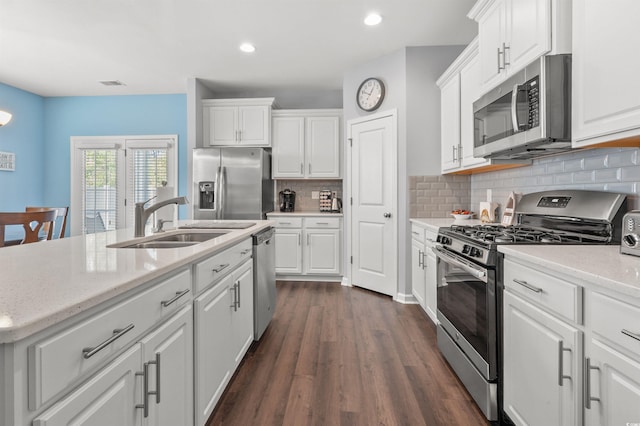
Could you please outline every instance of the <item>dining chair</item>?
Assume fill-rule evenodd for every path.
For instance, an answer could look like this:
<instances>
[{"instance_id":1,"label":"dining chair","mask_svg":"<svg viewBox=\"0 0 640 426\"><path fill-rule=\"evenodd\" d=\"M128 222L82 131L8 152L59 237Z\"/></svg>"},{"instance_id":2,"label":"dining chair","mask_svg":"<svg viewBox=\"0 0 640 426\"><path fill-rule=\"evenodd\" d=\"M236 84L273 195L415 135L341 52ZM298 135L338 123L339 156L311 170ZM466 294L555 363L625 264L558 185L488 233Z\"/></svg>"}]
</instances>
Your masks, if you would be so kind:
<instances>
[{"instance_id":1,"label":"dining chair","mask_svg":"<svg viewBox=\"0 0 640 426\"><path fill-rule=\"evenodd\" d=\"M32 212L4 212L0 213L0 247L4 247L5 243L5 227L8 225L20 225L24 228L25 235L19 244L26 244L40 241L40 232L44 225L48 224L48 230L46 234L46 239L51 241L53 234L53 230L57 213L55 209Z\"/></svg>"},{"instance_id":2,"label":"dining chair","mask_svg":"<svg viewBox=\"0 0 640 426\"><path fill-rule=\"evenodd\" d=\"M30 206L25 208L25 212L34 212L50 210L56 210L56 220L54 225L53 238L57 239L64 238L66 229L69 207L36 207ZM43 232L48 232L49 228L49 224L45 223L43 227ZM58 221L60 224L57 230L56 229L57 225Z\"/></svg>"}]
</instances>

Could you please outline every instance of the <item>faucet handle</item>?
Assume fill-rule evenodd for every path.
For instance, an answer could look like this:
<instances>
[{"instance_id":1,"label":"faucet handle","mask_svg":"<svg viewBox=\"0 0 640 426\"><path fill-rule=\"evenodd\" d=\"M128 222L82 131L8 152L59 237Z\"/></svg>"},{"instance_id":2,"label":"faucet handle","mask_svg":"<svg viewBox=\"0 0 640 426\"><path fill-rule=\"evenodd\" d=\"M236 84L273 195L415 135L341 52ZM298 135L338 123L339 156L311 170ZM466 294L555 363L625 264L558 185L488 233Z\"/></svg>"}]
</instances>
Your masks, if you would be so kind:
<instances>
[{"instance_id":1,"label":"faucet handle","mask_svg":"<svg viewBox=\"0 0 640 426\"><path fill-rule=\"evenodd\" d=\"M172 220L158 219L156 223L156 227L151 230L155 233L164 232L163 225L165 223L169 222L173 222Z\"/></svg>"}]
</instances>

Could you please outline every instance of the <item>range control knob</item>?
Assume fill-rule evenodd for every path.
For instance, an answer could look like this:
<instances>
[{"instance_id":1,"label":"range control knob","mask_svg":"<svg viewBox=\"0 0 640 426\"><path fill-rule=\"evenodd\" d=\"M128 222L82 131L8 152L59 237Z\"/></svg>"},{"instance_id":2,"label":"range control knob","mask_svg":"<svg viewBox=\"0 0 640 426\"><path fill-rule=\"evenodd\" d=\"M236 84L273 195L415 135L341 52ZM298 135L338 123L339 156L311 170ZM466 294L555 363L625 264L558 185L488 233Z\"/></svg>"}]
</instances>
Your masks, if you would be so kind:
<instances>
[{"instance_id":1,"label":"range control knob","mask_svg":"<svg viewBox=\"0 0 640 426\"><path fill-rule=\"evenodd\" d=\"M627 247L633 248L637 247L640 241L640 237L636 234L628 234L623 236L622 241Z\"/></svg>"},{"instance_id":2,"label":"range control knob","mask_svg":"<svg viewBox=\"0 0 640 426\"><path fill-rule=\"evenodd\" d=\"M464 245L463 246L462 253L465 254L470 254L472 247L466 244Z\"/></svg>"},{"instance_id":3,"label":"range control knob","mask_svg":"<svg viewBox=\"0 0 640 426\"><path fill-rule=\"evenodd\" d=\"M470 254L471 257L482 257L483 251L475 247L472 247L469 254Z\"/></svg>"}]
</instances>

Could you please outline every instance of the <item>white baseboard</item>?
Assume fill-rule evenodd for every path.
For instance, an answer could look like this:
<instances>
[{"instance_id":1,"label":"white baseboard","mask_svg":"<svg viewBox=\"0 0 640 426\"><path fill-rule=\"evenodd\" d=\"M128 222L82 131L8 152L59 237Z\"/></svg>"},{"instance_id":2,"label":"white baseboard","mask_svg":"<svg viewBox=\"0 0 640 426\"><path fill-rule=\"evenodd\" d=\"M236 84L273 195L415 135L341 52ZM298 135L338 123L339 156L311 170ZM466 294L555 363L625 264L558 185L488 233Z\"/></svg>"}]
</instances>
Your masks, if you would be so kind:
<instances>
[{"instance_id":1,"label":"white baseboard","mask_svg":"<svg viewBox=\"0 0 640 426\"><path fill-rule=\"evenodd\" d=\"M415 297L411 294L397 293L395 297L394 296L394 301L404 304L417 304L419 303Z\"/></svg>"}]
</instances>

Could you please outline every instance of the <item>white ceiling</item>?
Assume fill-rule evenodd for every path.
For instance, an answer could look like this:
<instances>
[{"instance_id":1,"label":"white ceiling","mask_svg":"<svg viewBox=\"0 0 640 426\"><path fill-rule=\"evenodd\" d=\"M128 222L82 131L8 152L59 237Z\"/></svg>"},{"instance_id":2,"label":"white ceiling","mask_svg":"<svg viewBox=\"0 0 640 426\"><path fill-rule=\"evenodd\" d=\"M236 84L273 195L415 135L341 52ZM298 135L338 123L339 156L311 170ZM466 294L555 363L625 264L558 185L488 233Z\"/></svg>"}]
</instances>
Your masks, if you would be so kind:
<instances>
[{"instance_id":1,"label":"white ceiling","mask_svg":"<svg viewBox=\"0 0 640 426\"><path fill-rule=\"evenodd\" d=\"M407 46L425 46L467 44L477 33L477 25L465 16L476 0L3 0L0 9L0 82L44 96L64 96L186 93L186 80L191 77L201 78L211 87L224 91L260 89L289 90L341 90L344 71ZM383 23L376 27L366 27L362 19L371 10L383 15ZM240 52L237 46L244 41L255 43L257 51L251 55ZM127 86L104 87L99 80L120 80Z\"/></svg>"}]
</instances>

